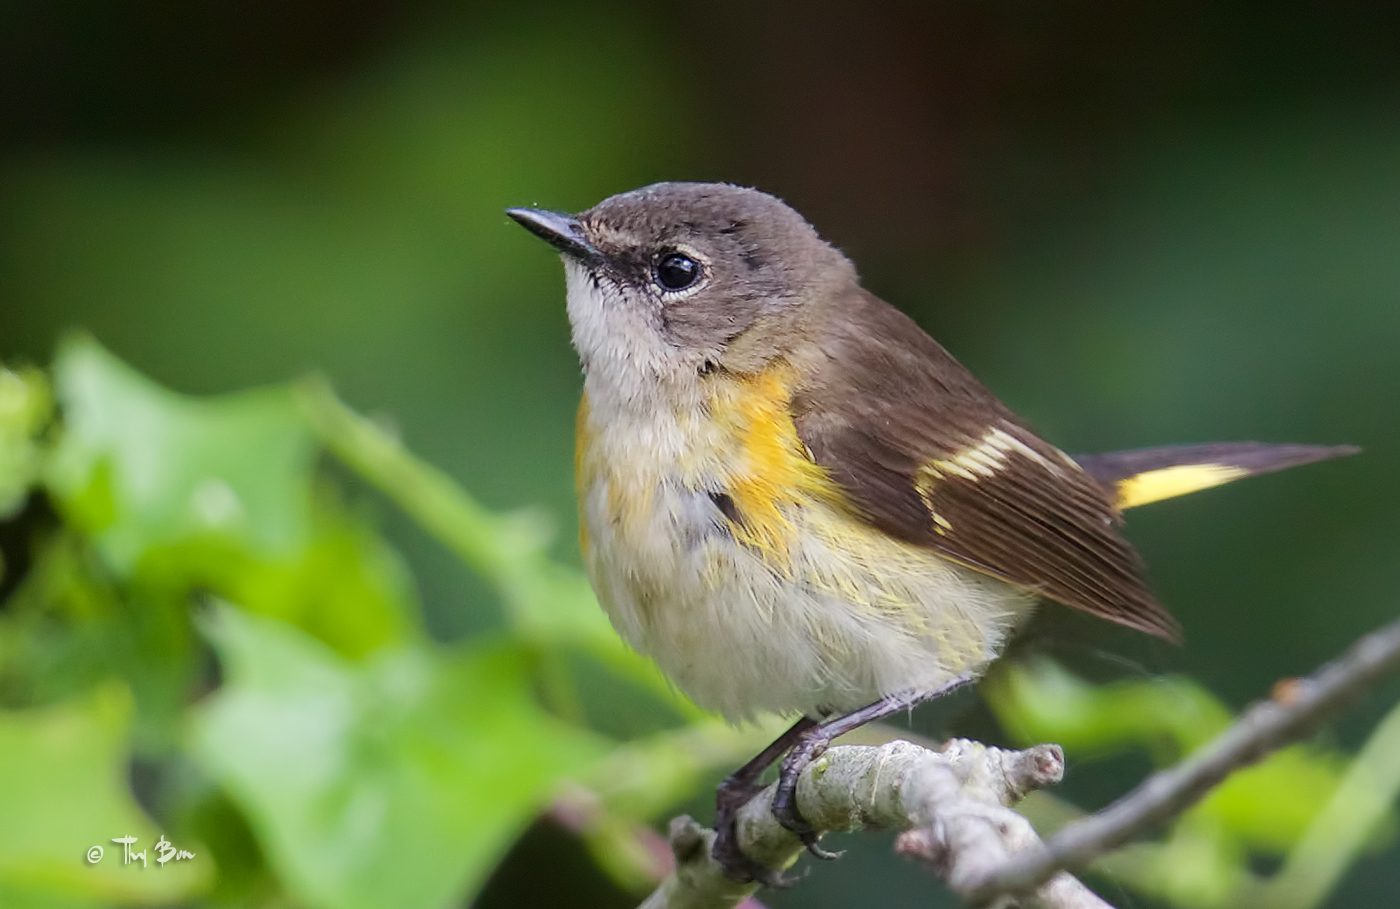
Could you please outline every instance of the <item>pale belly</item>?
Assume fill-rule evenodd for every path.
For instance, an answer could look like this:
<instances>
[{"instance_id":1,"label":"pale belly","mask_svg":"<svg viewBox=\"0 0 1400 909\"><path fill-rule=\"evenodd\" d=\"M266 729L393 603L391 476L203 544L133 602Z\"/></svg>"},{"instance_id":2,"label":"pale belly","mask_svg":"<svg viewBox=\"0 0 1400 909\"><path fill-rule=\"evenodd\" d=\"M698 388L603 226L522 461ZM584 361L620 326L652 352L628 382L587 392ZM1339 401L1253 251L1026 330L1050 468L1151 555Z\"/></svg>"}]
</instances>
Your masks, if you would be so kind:
<instances>
[{"instance_id":1,"label":"pale belly","mask_svg":"<svg viewBox=\"0 0 1400 909\"><path fill-rule=\"evenodd\" d=\"M931 551L890 538L825 503L814 501L783 506L790 531L780 552L763 553L739 541L709 491L720 489L733 469L722 450L698 457L693 446L683 456L669 454L667 445L629 446L622 457L605 441L580 454L588 480L579 487L585 563L600 600L616 628L632 647L647 655L696 703L736 721L767 713L812 715L856 708L887 694L935 687L959 675L977 671L999 653L1011 629L1032 608L1033 596L934 555Z\"/></svg>"}]
</instances>

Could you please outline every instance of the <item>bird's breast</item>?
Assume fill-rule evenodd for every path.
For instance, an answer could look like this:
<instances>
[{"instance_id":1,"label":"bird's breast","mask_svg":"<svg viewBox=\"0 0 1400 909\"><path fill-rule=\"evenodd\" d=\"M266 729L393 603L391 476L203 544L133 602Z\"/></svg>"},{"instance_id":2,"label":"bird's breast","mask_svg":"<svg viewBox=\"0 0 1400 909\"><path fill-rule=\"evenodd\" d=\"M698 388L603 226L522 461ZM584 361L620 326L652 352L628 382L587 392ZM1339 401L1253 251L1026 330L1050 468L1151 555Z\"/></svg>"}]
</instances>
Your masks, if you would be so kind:
<instances>
[{"instance_id":1,"label":"bird's breast","mask_svg":"<svg viewBox=\"0 0 1400 909\"><path fill-rule=\"evenodd\" d=\"M781 366L751 377L715 376L687 406L621 407L587 394L579 407L575 466L583 557L598 596L617 629L631 645L655 659L669 676L698 703L736 718L767 710L815 712L819 707L855 706L897 689L934 683L988 657L1022 598L1008 587L942 560L929 551L888 537L851 515L833 482L802 446L789 412L792 374Z\"/></svg>"},{"instance_id":2,"label":"bird's breast","mask_svg":"<svg viewBox=\"0 0 1400 909\"><path fill-rule=\"evenodd\" d=\"M577 416L575 472L585 552L600 545L613 557L634 553L655 564L670 573L672 561L717 536L730 538L779 571L789 562L798 513L815 501L833 499L837 494L825 471L814 463L799 438L789 411L792 371L781 365L754 376L722 376L698 385L697 393L678 394L649 408L621 407L584 395Z\"/></svg>"}]
</instances>

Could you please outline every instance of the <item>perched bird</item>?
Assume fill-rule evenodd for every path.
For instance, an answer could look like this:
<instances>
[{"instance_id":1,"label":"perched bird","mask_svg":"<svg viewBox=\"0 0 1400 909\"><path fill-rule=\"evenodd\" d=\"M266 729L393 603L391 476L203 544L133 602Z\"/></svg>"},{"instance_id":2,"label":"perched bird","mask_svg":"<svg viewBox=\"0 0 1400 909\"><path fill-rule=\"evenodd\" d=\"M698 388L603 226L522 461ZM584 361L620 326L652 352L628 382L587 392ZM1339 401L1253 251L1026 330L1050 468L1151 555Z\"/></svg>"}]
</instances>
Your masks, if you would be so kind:
<instances>
[{"instance_id":1,"label":"perched bird","mask_svg":"<svg viewBox=\"0 0 1400 909\"><path fill-rule=\"evenodd\" d=\"M977 679L1040 600L1053 601L1162 638L1177 639L1179 626L1146 587L1140 557L1121 534L1121 510L1245 477L1349 453L1351 448L1239 443L1152 449L1073 458L1042 439L909 318L862 288L852 263L781 200L756 190L725 184L662 183L612 197L576 216L523 208L508 215L563 254L571 332L585 375L577 422L576 479L584 562L600 601L625 641L650 658L695 702L736 722L769 712L797 717L791 729L720 785L715 855L735 878L771 880L773 873L748 860L736 846L733 813L757 791L762 770L783 758L773 811L818 854L823 854L793 801L799 772L836 736Z\"/></svg>"}]
</instances>

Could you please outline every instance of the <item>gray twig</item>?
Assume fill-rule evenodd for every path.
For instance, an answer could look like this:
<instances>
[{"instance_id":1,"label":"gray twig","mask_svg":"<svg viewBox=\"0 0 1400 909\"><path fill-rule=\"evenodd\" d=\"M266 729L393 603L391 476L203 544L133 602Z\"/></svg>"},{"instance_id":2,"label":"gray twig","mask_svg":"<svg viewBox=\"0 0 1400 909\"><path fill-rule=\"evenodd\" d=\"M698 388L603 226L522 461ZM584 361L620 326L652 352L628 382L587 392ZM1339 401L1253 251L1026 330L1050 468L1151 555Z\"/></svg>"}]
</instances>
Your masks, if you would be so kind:
<instances>
[{"instance_id":1,"label":"gray twig","mask_svg":"<svg viewBox=\"0 0 1400 909\"><path fill-rule=\"evenodd\" d=\"M956 892L982 879L987 870L1040 843L1028 821L1008 807L1031 790L1060 781L1064 758L1058 746L1044 745L1022 751L1010 751L956 739L936 752L901 740L878 746L844 746L832 748L803 773L796 794L802 815L819 829L829 831L882 828L904 829L897 845L900 852L925 862ZM710 855L714 834L686 816L673 821L670 836L677 867L642 904L643 909L725 909L736 904L756 888L729 880ZM793 863L802 845L771 814L772 786L741 809L738 819L739 843L748 856L770 867L781 868ZM1070 875L1060 873L1025 896L1000 903L1032 909L1108 909L1107 905Z\"/></svg>"},{"instance_id":2,"label":"gray twig","mask_svg":"<svg viewBox=\"0 0 1400 909\"><path fill-rule=\"evenodd\" d=\"M1255 704L1221 735L1177 765L1153 775L1128 794L1101 811L1066 826L1044 844L1021 852L966 890L969 900L975 904L988 902L997 897L1032 890L1061 870L1078 868L1193 805L1231 773L1253 763L1275 749L1304 737L1332 714L1400 666L1400 620L1363 637L1350 650L1309 677L1278 686L1272 699Z\"/></svg>"},{"instance_id":3,"label":"gray twig","mask_svg":"<svg viewBox=\"0 0 1400 909\"><path fill-rule=\"evenodd\" d=\"M1059 781L1064 761L1058 746L1044 745L1022 751L1008 751L958 739L936 751L898 740L882 746L835 747L805 771L796 792L801 813L820 830L901 829L897 850L926 863L971 905L1001 909L1108 909L1106 904L1069 874L1193 805L1229 775L1305 735L1384 676L1400 668L1400 620L1363 637L1348 652L1310 676L1277 686L1273 698L1254 705L1220 736L1176 766L1155 774L1106 809L1065 826L1047 842L1040 841L1027 820L1009 807L1031 790ZM672 822L671 843L678 865L642 905L642 909L728 909L756 888L728 880L709 854L714 834L687 817ZM770 787L739 811L739 841L746 854L769 867L784 868L797 858L801 844L773 819Z\"/></svg>"}]
</instances>

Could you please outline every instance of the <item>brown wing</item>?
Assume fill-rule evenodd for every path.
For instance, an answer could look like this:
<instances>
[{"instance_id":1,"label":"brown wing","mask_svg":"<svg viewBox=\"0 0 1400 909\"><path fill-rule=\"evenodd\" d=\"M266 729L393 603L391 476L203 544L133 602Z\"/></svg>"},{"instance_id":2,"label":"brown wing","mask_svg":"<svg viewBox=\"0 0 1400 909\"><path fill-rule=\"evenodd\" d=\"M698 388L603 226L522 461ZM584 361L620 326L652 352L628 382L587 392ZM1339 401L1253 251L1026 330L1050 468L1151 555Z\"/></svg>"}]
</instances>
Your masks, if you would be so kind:
<instances>
[{"instance_id":1,"label":"brown wing","mask_svg":"<svg viewBox=\"0 0 1400 909\"><path fill-rule=\"evenodd\" d=\"M853 292L821 338L822 354L792 402L798 433L816 461L827 469L865 520L898 537L931 547L948 558L1103 618L1172 640L1179 637L1178 625L1147 589L1139 556L1119 532L1120 518L1106 491L1069 457L1036 436L961 365L901 312L863 291Z\"/></svg>"}]
</instances>

